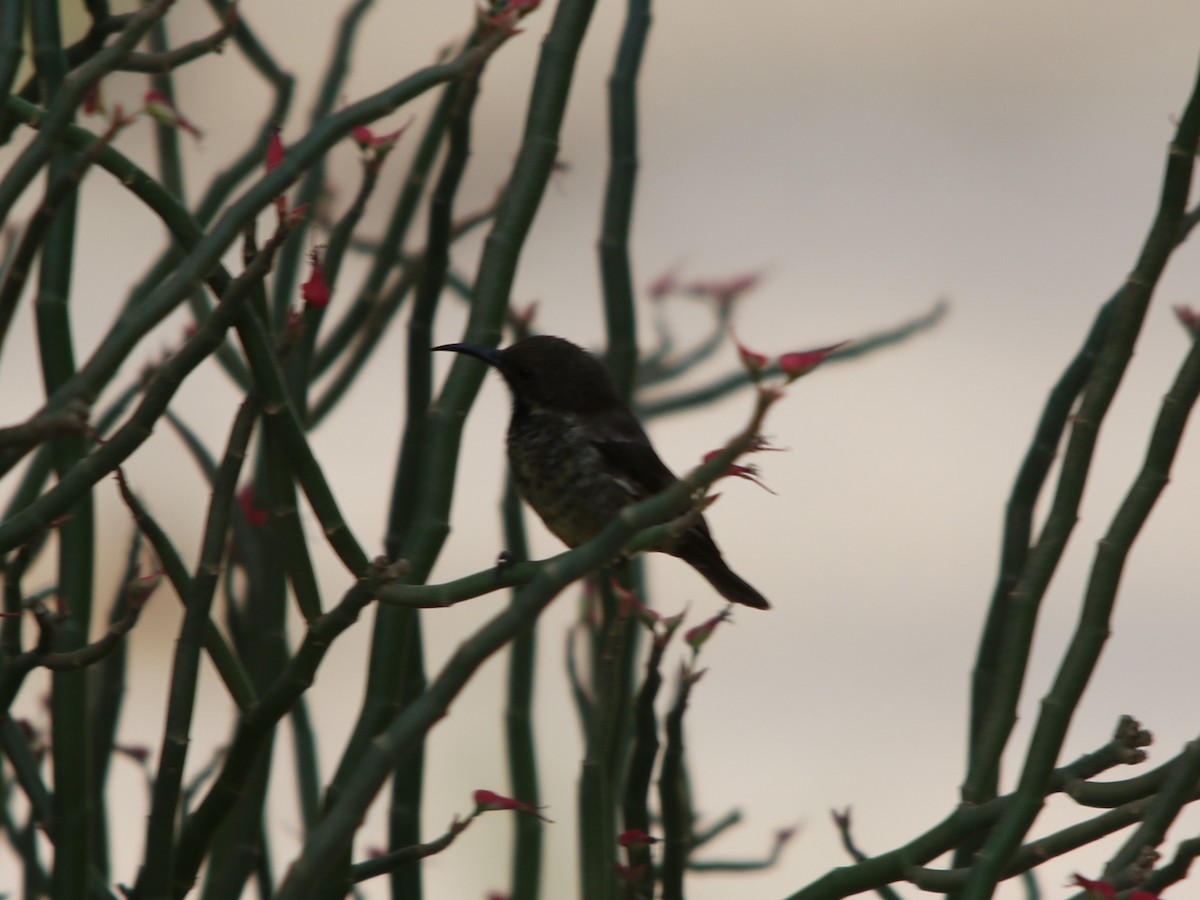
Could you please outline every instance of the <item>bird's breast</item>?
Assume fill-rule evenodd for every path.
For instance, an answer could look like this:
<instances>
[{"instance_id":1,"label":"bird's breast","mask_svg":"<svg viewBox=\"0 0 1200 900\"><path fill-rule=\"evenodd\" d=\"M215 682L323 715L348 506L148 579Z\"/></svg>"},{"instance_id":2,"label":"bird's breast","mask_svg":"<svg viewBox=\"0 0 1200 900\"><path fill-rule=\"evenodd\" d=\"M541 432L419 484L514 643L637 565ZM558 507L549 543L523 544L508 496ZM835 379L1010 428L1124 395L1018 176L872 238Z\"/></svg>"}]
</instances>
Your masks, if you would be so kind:
<instances>
[{"instance_id":1,"label":"bird's breast","mask_svg":"<svg viewBox=\"0 0 1200 900\"><path fill-rule=\"evenodd\" d=\"M509 461L516 489L552 532L568 546L574 547L594 537L633 497L628 487L612 474L590 438L586 421L575 414L533 409L514 416L509 429L507 443Z\"/></svg>"}]
</instances>

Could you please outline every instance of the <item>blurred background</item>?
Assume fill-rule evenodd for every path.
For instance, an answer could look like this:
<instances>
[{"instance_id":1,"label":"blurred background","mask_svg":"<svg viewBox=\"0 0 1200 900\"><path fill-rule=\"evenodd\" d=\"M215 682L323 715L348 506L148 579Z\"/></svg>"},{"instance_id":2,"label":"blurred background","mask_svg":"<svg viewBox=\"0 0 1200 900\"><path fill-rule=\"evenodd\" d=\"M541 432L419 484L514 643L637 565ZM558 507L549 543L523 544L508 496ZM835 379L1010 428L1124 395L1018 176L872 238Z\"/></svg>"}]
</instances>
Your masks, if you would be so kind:
<instances>
[{"instance_id":1,"label":"blurred background","mask_svg":"<svg viewBox=\"0 0 1200 900\"><path fill-rule=\"evenodd\" d=\"M689 898L781 897L846 861L828 811L852 806L857 840L869 854L896 848L952 810L963 773L970 668L996 570L1003 505L1048 391L1135 260L1156 206L1166 147L1200 60L1200 7L1190 0L964 4L943 0L841 4L744 0L738 4L658 3L641 79L641 170L631 250L639 286L676 267L684 279L763 274L735 315L739 340L769 355L860 337L950 302L940 326L904 344L850 363L830 365L791 387L767 423L774 442L790 451L757 458L776 497L742 481L728 482L708 518L729 562L774 602L769 614L739 609L700 657L708 673L694 694L686 730L697 807L710 821L737 807L745 821L704 852L704 858L759 858L779 827L802 827L776 868L755 875L693 877ZM1200 456L1194 427L1185 438L1170 485L1129 559L1110 642L1070 733L1062 762L1106 743L1120 714L1131 713L1155 734L1151 763L1168 758L1200 731L1196 710ZM625 4L599 3L581 58L561 144L566 170L553 178L522 255L512 302L538 302L536 328L598 348L604 340L595 249L607 160L606 87ZM1073 626L1094 546L1137 471L1155 414L1189 343L1170 306L1199 303L1200 259L1185 245L1162 281L1131 368L1102 432L1079 523L1047 599L1004 781L1013 784L1033 720ZM358 539L378 552L402 420L403 315L364 382L315 435L314 446ZM85 183L74 297L76 355L84 359L163 240L156 222L101 171ZM575 896L574 798L581 742L563 671L565 635L579 608L569 591L541 619L537 725L548 826L545 898ZM479 674L430 739L425 827L431 839L469 809L474 788L507 789L501 740L505 660L497 656ZM490 376L466 427L450 538L433 578L445 580L488 566L502 548L498 516L508 395ZM178 106L205 134L184 144L193 193L250 137L268 108L267 91L231 48L179 73ZM461 210L490 203L516 156L536 54L553 9L542 9L488 66ZM387 2L370 11L345 97L356 101L426 64L471 26L470 2ZM284 140L302 136L342 4L305 0L245 0L239 10L299 84ZM173 436L161 428L128 464L133 485L193 559L208 490ZM163 589L132 637L134 668L123 740L157 749L179 604ZM429 898L481 898L505 887L510 822L495 812L426 864ZM311 696L325 770L334 768L358 708L371 613L335 645ZM667 463L684 470L743 426L752 402L742 393L701 411L655 420L650 432ZM0 363L0 423L18 421L42 404L29 302L24 304ZM187 382L173 407L218 449L238 398L214 365ZM649 563L655 605L669 613L689 606L692 625L720 610L719 598L682 563L657 555ZM498 594L424 617L430 672L507 597ZM190 763L198 769L227 737L230 705L213 678L206 683ZM131 524L109 481L97 490L111 547L99 597L115 589ZM1113 840L1043 867L1046 895L1063 895L1069 872L1095 875ZM411 134L390 159L364 230L377 234L412 149ZM335 210L344 209L357 185L358 154L349 140L330 157ZM272 809L280 872L301 841L296 809L281 801ZM213 18L201 4L180 4L169 20L173 40L209 34ZM705 333L706 309L682 299L666 309L681 340ZM438 342L460 340L467 310L448 297L437 322ZM143 819L115 839L119 870L132 881ZM138 107L144 79L124 74L105 80L107 99ZM178 341L186 318L172 317L144 344L148 360ZM151 166L148 122L121 137L122 150ZM1054 799L1036 827L1043 834L1084 817ZM321 568L329 604L349 585L344 570L326 553ZM455 268L473 277L483 235L457 247ZM383 843L377 808L357 845L356 857ZM30 681L18 702L24 716L43 717L38 683ZM141 772L126 765L122 803L142 803ZM386 132L429 110L420 102L377 125ZM535 553L548 556L560 546L531 519ZM732 345L694 383L736 366ZM1179 823L1170 840L1193 836L1200 817ZM646 347L653 341L648 302L641 322ZM347 265L345 296L361 270Z\"/></svg>"}]
</instances>

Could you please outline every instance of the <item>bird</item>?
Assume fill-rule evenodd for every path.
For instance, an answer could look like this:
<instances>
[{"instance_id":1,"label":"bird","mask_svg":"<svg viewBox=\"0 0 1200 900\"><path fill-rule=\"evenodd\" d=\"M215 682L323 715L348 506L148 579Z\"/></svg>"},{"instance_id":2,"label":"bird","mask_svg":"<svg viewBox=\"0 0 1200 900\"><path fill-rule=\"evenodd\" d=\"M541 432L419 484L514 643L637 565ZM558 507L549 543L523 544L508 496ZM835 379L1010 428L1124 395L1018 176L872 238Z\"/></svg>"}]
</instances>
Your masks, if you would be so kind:
<instances>
[{"instance_id":1,"label":"bird","mask_svg":"<svg viewBox=\"0 0 1200 900\"><path fill-rule=\"evenodd\" d=\"M566 546L575 548L597 535L624 507L648 498L679 481L658 455L637 418L619 396L604 364L589 352L564 338L548 335L528 336L501 350L471 343L443 344L432 349L464 354L482 361L500 373L511 394L512 406L507 435L507 454L515 489L547 526ZM727 566L703 516L697 515L692 526L671 542L656 549L689 563L725 600L757 609L769 609L768 600Z\"/></svg>"}]
</instances>

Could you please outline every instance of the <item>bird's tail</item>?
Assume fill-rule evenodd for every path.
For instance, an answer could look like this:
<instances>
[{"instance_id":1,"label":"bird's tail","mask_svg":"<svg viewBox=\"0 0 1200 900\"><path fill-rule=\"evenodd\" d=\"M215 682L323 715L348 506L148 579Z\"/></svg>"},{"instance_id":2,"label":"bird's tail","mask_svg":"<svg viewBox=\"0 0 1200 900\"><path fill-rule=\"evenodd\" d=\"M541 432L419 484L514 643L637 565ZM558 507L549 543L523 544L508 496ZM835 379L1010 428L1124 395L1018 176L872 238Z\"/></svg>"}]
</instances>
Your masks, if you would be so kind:
<instances>
[{"instance_id":1,"label":"bird's tail","mask_svg":"<svg viewBox=\"0 0 1200 900\"><path fill-rule=\"evenodd\" d=\"M695 566L696 569L726 600L758 609L770 609L770 604L755 588L735 573L723 562L723 561L717 566Z\"/></svg>"},{"instance_id":2,"label":"bird's tail","mask_svg":"<svg viewBox=\"0 0 1200 900\"><path fill-rule=\"evenodd\" d=\"M710 538L706 541L689 540L685 539L680 545L667 551L688 563L707 580L720 595L731 602L759 609L770 609L770 604L755 588L731 570Z\"/></svg>"}]
</instances>

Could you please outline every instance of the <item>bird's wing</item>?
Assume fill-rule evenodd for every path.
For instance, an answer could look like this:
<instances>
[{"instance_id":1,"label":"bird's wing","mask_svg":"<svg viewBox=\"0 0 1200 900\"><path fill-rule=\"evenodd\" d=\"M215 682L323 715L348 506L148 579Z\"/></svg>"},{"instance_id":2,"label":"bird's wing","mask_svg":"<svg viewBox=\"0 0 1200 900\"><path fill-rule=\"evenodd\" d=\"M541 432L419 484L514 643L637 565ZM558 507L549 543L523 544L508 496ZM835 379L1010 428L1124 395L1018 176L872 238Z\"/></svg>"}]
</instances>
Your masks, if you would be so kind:
<instances>
[{"instance_id":1,"label":"bird's wing","mask_svg":"<svg viewBox=\"0 0 1200 900\"><path fill-rule=\"evenodd\" d=\"M611 474L625 485L634 499L639 500L659 492L677 481L676 477L659 457L637 420L628 411L621 410L595 418L591 425L589 439L600 454Z\"/></svg>"}]
</instances>

